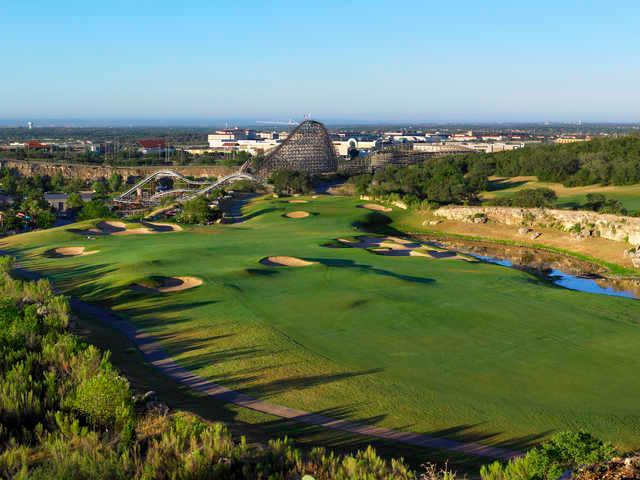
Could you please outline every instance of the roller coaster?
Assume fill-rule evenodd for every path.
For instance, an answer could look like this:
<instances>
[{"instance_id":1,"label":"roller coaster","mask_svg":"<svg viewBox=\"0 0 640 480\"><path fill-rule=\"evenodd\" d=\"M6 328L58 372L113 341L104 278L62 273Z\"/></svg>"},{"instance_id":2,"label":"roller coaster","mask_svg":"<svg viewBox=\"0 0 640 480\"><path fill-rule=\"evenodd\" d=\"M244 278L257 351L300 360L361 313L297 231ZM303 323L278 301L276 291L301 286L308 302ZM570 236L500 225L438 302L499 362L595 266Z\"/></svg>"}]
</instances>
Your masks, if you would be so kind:
<instances>
[{"instance_id":1,"label":"roller coaster","mask_svg":"<svg viewBox=\"0 0 640 480\"><path fill-rule=\"evenodd\" d=\"M127 210L148 208L158 206L165 199L169 198L176 203L181 203L202 196L223 185L238 180L245 180L256 181L255 177L245 172L245 165L238 171L213 181L205 180L196 180L190 179L172 170L160 170L149 175L124 192L113 200L116 206Z\"/></svg>"},{"instance_id":2,"label":"roller coaster","mask_svg":"<svg viewBox=\"0 0 640 480\"><path fill-rule=\"evenodd\" d=\"M272 172L280 169L300 171L311 175L335 172L338 166L335 152L329 134L321 122L306 120L295 128L283 142L263 157L245 162L238 171L214 181L190 179L172 170L159 170L143 179L114 199L114 204L120 211L132 213L159 206L168 198L173 203L181 203L205 195L224 184L239 180L245 180L265 182Z\"/></svg>"}]
</instances>

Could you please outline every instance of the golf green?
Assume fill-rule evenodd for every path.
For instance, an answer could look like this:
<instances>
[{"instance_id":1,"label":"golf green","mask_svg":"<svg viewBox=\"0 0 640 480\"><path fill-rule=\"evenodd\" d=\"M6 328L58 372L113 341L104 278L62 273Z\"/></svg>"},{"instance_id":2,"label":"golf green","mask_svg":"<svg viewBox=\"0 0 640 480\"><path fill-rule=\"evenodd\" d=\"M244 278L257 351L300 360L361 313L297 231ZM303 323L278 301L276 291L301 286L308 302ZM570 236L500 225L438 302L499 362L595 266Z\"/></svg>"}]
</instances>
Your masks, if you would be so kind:
<instances>
[{"instance_id":1,"label":"golf green","mask_svg":"<svg viewBox=\"0 0 640 480\"><path fill-rule=\"evenodd\" d=\"M494 265L453 259L382 255L362 248L331 248L323 245L337 238L359 235L353 225L371 215L355 198L324 196L293 205L282 199L259 198L243 209L248 219L240 224L185 228L182 232L152 234L87 236L88 222L4 239L0 248L15 255L24 267L45 273L65 292L108 306L156 337L180 364L212 380L270 402L400 429L519 448L529 444L558 429L585 429L627 448L640 446L640 413L638 409L640 358L640 301L570 291L547 284L525 273ZM203 284L187 290L164 293L131 288L132 284L175 275L201 278ZM267 256L289 256L315 263L298 268L260 263ZM53 258L44 253L54 247L84 247L96 254ZM303 210L311 214L303 218L287 218L284 213Z\"/></svg>"}]
</instances>

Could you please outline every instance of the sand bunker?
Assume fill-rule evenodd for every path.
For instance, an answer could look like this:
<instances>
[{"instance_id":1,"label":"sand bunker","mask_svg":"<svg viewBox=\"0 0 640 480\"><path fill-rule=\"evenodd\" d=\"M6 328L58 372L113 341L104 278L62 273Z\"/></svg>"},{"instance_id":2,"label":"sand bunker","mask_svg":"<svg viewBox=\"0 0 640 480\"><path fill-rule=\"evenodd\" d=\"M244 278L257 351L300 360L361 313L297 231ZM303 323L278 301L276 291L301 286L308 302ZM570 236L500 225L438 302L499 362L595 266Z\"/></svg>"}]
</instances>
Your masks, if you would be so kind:
<instances>
[{"instance_id":1,"label":"sand bunker","mask_svg":"<svg viewBox=\"0 0 640 480\"><path fill-rule=\"evenodd\" d=\"M101 221L93 228L82 230L69 230L75 233L88 236L115 235L128 235L161 233L182 231L182 227L178 225L166 223L161 223L143 222L140 227L132 228L128 228L124 222L116 221Z\"/></svg>"},{"instance_id":2,"label":"sand bunker","mask_svg":"<svg viewBox=\"0 0 640 480\"><path fill-rule=\"evenodd\" d=\"M279 267L283 266L290 267L302 267L314 265L317 262L310 262L299 258L286 256L272 256L264 258L260 261L261 264L274 267Z\"/></svg>"},{"instance_id":3,"label":"sand bunker","mask_svg":"<svg viewBox=\"0 0 640 480\"><path fill-rule=\"evenodd\" d=\"M362 208L374 211L385 212L391 212L393 208L387 207L385 207L381 205L369 203L362 205L358 206L358 208Z\"/></svg>"},{"instance_id":4,"label":"sand bunker","mask_svg":"<svg viewBox=\"0 0 640 480\"><path fill-rule=\"evenodd\" d=\"M144 226L145 225L151 226L155 233L172 232L176 232L183 231L183 229L180 225L168 223L152 222L144 222Z\"/></svg>"},{"instance_id":5,"label":"sand bunker","mask_svg":"<svg viewBox=\"0 0 640 480\"><path fill-rule=\"evenodd\" d=\"M45 252L47 256L52 257L59 258L63 257L84 256L93 254L98 253L98 250L88 251L85 250L85 247L61 247L52 249Z\"/></svg>"},{"instance_id":6,"label":"sand bunker","mask_svg":"<svg viewBox=\"0 0 640 480\"><path fill-rule=\"evenodd\" d=\"M308 201L307 200L297 199L292 199L294 200L289 200L289 202L287 203L298 204L308 203Z\"/></svg>"},{"instance_id":7,"label":"sand bunker","mask_svg":"<svg viewBox=\"0 0 640 480\"><path fill-rule=\"evenodd\" d=\"M336 239L340 244L354 248L361 248L369 250L379 255L402 257L423 257L435 259L453 259L471 261L475 261L468 257L461 255L454 251L448 250L430 243L423 243L392 236L384 237L361 236L354 240L349 240L342 238Z\"/></svg>"},{"instance_id":8,"label":"sand bunker","mask_svg":"<svg viewBox=\"0 0 640 480\"><path fill-rule=\"evenodd\" d=\"M127 230L126 224L122 222L116 221L101 221L96 225L97 229L98 229L104 233L109 234L119 233L123 231Z\"/></svg>"},{"instance_id":9,"label":"sand bunker","mask_svg":"<svg viewBox=\"0 0 640 480\"><path fill-rule=\"evenodd\" d=\"M138 284L134 284L130 287L135 290L159 293L171 293L190 289L202 285L203 281L199 278L190 276L178 276L176 277L164 277L159 280L160 286L154 287L146 286Z\"/></svg>"},{"instance_id":10,"label":"sand bunker","mask_svg":"<svg viewBox=\"0 0 640 480\"><path fill-rule=\"evenodd\" d=\"M309 212L303 211L294 211L286 214L285 213L285 217L295 219L305 218L309 216L310 214Z\"/></svg>"}]
</instances>

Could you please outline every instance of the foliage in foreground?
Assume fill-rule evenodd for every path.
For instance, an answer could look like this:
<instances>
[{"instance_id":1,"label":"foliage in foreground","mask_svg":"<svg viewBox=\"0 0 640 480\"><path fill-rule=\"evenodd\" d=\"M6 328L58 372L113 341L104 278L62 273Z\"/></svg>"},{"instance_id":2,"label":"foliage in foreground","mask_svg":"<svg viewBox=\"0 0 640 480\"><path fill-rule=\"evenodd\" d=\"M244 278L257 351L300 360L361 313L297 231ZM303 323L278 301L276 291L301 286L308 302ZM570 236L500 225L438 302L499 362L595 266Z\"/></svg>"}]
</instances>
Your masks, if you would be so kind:
<instances>
[{"instance_id":1,"label":"foliage in foreground","mask_svg":"<svg viewBox=\"0 0 640 480\"><path fill-rule=\"evenodd\" d=\"M588 465L606 461L615 455L615 450L611 445L600 440L585 432L559 432L539 446L528 451L524 456L513 459L506 463L495 462L481 468L481 480L557 480L567 471L572 470L582 465Z\"/></svg>"}]
</instances>

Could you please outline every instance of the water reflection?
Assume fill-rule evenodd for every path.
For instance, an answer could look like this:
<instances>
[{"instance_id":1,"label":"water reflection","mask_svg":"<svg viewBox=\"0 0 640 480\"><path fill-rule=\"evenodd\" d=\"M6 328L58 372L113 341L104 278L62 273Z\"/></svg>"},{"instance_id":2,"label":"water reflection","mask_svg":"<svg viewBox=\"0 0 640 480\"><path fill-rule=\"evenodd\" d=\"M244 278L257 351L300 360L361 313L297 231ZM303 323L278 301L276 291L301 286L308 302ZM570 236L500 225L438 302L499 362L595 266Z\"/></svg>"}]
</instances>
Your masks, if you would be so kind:
<instances>
[{"instance_id":1,"label":"water reflection","mask_svg":"<svg viewBox=\"0 0 640 480\"><path fill-rule=\"evenodd\" d=\"M589 293L638 299L640 298L640 279L628 278L612 278L607 276L607 270L599 265L580 260L568 255L527 247L494 243L486 241L476 241L420 235L419 239L469 255L479 260L506 267L518 269L537 276L565 288Z\"/></svg>"},{"instance_id":2,"label":"water reflection","mask_svg":"<svg viewBox=\"0 0 640 480\"><path fill-rule=\"evenodd\" d=\"M594 274L586 275L574 275L558 269L551 268L543 270L536 269L535 274L540 275L549 280L556 285L572 290L603 295L624 297L637 299L639 297L631 290L625 290L615 287L614 282L602 277L594 276ZM484 255L469 253L473 257L486 262L512 268L519 268L512 261Z\"/></svg>"}]
</instances>

